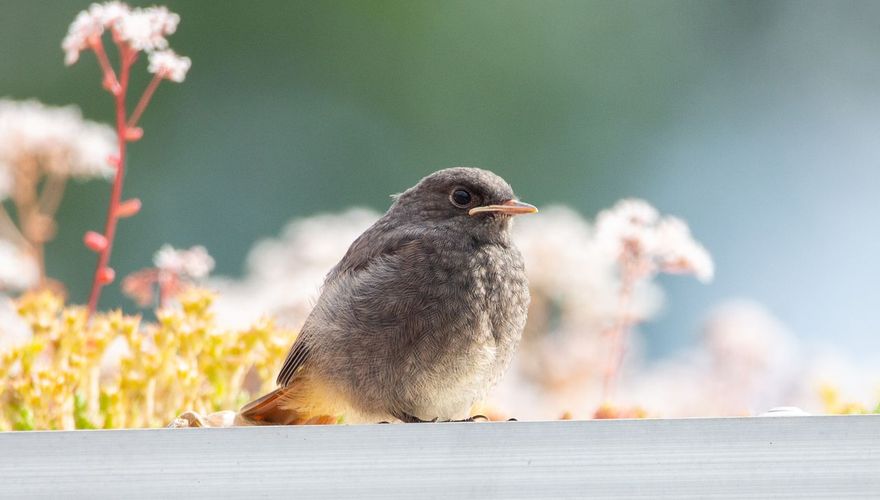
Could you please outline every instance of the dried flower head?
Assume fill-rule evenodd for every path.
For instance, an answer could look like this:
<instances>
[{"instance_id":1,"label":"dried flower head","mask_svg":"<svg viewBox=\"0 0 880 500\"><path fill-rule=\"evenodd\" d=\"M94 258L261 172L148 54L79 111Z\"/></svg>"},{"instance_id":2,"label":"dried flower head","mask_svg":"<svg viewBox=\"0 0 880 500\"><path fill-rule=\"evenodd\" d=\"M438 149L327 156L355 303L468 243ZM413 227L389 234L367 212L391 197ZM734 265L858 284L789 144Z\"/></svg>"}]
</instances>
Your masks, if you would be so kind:
<instances>
[{"instance_id":1,"label":"dried flower head","mask_svg":"<svg viewBox=\"0 0 880 500\"><path fill-rule=\"evenodd\" d=\"M154 264L158 270L171 273L194 279L200 279L206 277L213 269L215 265L215 261L209 254L204 246L194 246L186 250L176 249L169 245L163 245L160 249L154 256Z\"/></svg>"},{"instance_id":2,"label":"dried flower head","mask_svg":"<svg viewBox=\"0 0 880 500\"><path fill-rule=\"evenodd\" d=\"M174 33L180 20L178 15L161 6L144 8L131 8L126 4L116 0L102 4L93 4L86 10L80 12L71 24L65 37L62 42L62 48L65 52L65 62L68 66L77 62L80 52L95 46L105 30L111 29L115 37L137 51L149 51L166 49L169 45L165 37Z\"/></svg>"},{"instance_id":3,"label":"dried flower head","mask_svg":"<svg viewBox=\"0 0 880 500\"><path fill-rule=\"evenodd\" d=\"M179 295L197 281L208 276L214 267L214 260L203 246L195 246L187 250L181 250L175 249L169 245L164 245L154 256L154 268L146 268L131 274L124 279L122 286L124 293L134 300L139 306L145 307L153 303L158 295L159 306L166 306L169 300Z\"/></svg>"},{"instance_id":4,"label":"dried flower head","mask_svg":"<svg viewBox=\"0 0 880 500\"><path fill-rule=\"evenodd\" d=\"M635 274L635 278L649 276L657 272L692 274L705 283L713 278L714 267L711 257L704 247L694 240L686 223L680 218L669 216L661 216L655 208L643 200L633 199L624 199L615 204L611 209L604 210L598 215L596 229L597 239L617 255L622 265Z\"/></svg>"},{"instance_id":5,"label":"dried flower head","mask_svg":"<svg viewBox=\"0 0 880 500\"><path fill-rule=\"evenodd\" d=\"M104 28L99 11L101 7L99 4L94 4L87 10L81 11L76 17L69 27L68 32L62 42L62 48L65 52L65 65L72 65L78 61L80 52L88 48L90 44L96 37L100 37L104 30Z\"/></svg>"},{"instance_id":6,"label":"dried flower head","mask_svg":"<svg viewBox=\"0 0 880 500\"><path fill-rule=\"evenodd\" d=\"M637 199L624 199L619 201L610 209L601 211L597 217L596 224L597 237L600 241L616 248L628 245L634 245L641 249L650 248L653 244L654 235L652 229L660 218L657 210L647 202Z\"/></svg>"},{"instance_id":7,"label":"dried flower head","mask_svg":"<svg viewBox=\"0 0 880 500\"><path fill-rule=\"evenodd\" d=\"M37 281L45 283L42 245L53 238L56 231L54 216L61 202L67 180L73 178L110 177L114 172L106 160L116 149L113 131L107 126L84 120L76 107L50 107L36 101L17 101L0 99L0 202L10 197L16 216L14 221L4 205L0 204L0 237L15 243L17 248L36 258ZM12 280L19 283L31 283L27 280Z\"/></svg>"},{"instance_id":8,"label":"dried flower head","mask_svg":"<svg viewBox=\"0 0 880 500\"><path fill-rule=\"evenodd\" d=\"M115 150L115 135L111 127L82 119L79 109L74 106L51 107L34 100L22 101L0 100L0 171L5 171L2 177L6 178L0 185L10 186L11 181L37 177L47 174L74 178L110 177L113 171L106 160Z\"/></svg>"},{"instance_id":9,"label":"dried flower head","mask_svg":"<svg viewBox=\"0 0 880 500\"><path fill-rule=\"evenodd\" d=\"M178 83L183 82L191 65L190 58L178 55L170 48L165 50L150 53L148 71L155 74L161 78L164 78Z\"/></svg>"},{"instance_id":10,"label":"dried flower head","mask_svg":"<svg viewBox=\"0 0 880 500\"><path fill-rule=\"evenodd\" d=\"M695 275L701 281L706 282L711 281L714 274L714 265L711 257L704 247L694 240L686 223L681 219L674 217L664 217L656 227L656 238L654 251L663 272L674 273L687 273Z\"/></svg>"},{"instance_id":11,"label":"dried flower head","mask_svg":"<svg viewBox=\"0 0 880 500\"><path fill-rule=\"evenodd\" d=\"M180 19L178 15L171 12L164 6L157 6L141 9L133 9L126 15L121 16L113 26L120 39L128 43L130 47L139 51L143 50L147 51L160 50L168 47L168 43L165 37L175 32Z\"/></svg>"},{"instance_id":12,"label":"dried flower head","mask_svg":"<svg viewBox=\"0 0 880 500\"><path fill-rule=\"evenodd\" d=\"M102 4L94 3L86 10L80 12L70 26L67 34L62 42L62 48L65 52L65 64L71 65L78 61L80 52L90 47L104 33L105 29L110 28L122 19L130 14L131 9L125 4L116 0Z\"/></svg>"}]
</instances>

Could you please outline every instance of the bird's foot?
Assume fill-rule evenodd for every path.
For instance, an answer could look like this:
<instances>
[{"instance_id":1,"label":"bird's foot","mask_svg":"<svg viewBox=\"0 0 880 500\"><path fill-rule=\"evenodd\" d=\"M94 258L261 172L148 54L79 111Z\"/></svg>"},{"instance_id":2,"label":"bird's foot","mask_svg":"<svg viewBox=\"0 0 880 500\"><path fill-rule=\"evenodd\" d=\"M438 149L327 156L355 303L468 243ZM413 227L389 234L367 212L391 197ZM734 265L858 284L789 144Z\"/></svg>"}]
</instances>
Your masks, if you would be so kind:
<instances>
[{"instance_id":1,"label":"bird's foot","mask_svg":"<svg viewBox=\"0 0 880 500\"><path fill-rule=\"evenodd\" d=\"M490 420L486 415L478 414L464 419L456 420L440 420L436 418L429 420L423 420L417 417L402 412L397 418L405 423L435 423L439 422L450 423L477 422L489 422ZM516 419L511 419L508 421L516 421ZM388 422L379 422L383 424Z\"/></svg>"},{"instance_id":2,"label":"bird's foot","mask_svg":"<svg viewBox=\"0 0 880 500\"><path fill-rule=\"evenodd\" d=\"M405 413L399 413L401 414L395 415L398 419L405 423L434 423L438 421L437 417L431 420L423 420L415 416Z\"/></svg>"},{"instance_id":3,"label":"bird's foot","mask_svg":"<svg viewBox=\"0 0 880 500\"><path fill-rule=\"evenodd\" d=\"M477 414L465 419L457 420L451 420L448 422L486 422L491 421L485 415Z\"/></svg>"}]
</instances>

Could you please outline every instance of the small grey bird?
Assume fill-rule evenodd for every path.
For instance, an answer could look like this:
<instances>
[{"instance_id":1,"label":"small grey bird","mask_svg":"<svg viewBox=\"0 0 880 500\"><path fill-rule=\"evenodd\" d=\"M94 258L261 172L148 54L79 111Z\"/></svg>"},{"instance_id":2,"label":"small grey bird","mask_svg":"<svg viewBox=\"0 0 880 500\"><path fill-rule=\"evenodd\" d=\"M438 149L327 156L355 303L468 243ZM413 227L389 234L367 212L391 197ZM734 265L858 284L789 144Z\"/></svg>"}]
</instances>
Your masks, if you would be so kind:
<instances>
[{"instance_id":1,"label":"small grey bird","mask_svg":"<svg viewBox=\"0 0 880 500\"><path fill-rule=\"evenodd\" d=\"M526 321L529 293L522 256L510 239L511 216L538 212L534 206L518 201L507 181L486 170L458 167L434 172L397 197L387 213L355 240L341 261L329 272L317 302L294 343L277 378L278 389L246 405L239 414L239 424L289 424L315 422L325 416L344 415L345 422L375 422L396 419L406 422L461 420L503 375L518 345Z\"/></svg>"}]
</instances>

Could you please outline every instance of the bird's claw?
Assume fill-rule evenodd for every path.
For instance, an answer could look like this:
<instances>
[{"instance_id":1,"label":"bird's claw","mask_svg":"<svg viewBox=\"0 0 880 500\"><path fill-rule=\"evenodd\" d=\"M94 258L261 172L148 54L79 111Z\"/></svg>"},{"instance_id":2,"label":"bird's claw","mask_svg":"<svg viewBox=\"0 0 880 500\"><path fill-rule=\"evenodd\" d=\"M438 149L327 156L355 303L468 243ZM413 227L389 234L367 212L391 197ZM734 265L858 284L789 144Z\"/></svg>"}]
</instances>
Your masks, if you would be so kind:
<instances>
[{"instance_id":1,"label":"bird's claw","mask_svg":"<svg viewBox=\"0 0 880 500\"><path fill-rule=\"evenodd\" d=\"M491 420L486 416L481 414L477 414L465 419L459 420L450 420L450 422L487 422Z\"/></svg>"}]
</instances>

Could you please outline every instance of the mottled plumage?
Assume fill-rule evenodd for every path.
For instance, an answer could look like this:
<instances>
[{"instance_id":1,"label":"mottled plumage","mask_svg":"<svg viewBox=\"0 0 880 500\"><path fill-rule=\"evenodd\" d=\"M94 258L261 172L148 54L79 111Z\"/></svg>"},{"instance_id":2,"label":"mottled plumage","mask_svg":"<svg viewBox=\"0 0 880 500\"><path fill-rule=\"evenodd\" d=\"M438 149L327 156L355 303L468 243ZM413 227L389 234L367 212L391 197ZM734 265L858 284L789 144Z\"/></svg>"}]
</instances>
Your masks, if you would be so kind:
<instances>
[{"instance_id":1,"label":"mottled plumage","mask_svg":"<svg viewBox=\"0 0 880 500\"><path fill-rule=\"evenodd\" d=\"M344 413L347 421L378 421L396 419L407 421L460 419L499 380L510 362L524 328L529 298L528 287L522 257L511 241L509 229L512 214L534 212L535 208L517 201L508 183L489 171L471 168L452 168L433 173L396 198L389 211L353 243L344 257L328 274L320 296L278 376L279 389L245 406L240 417L250 423L300 423L319 415Z\"/></svg>"}]
</instances>

